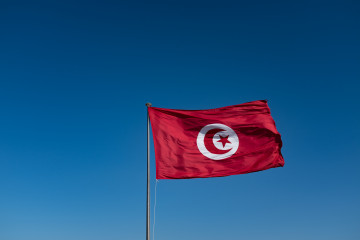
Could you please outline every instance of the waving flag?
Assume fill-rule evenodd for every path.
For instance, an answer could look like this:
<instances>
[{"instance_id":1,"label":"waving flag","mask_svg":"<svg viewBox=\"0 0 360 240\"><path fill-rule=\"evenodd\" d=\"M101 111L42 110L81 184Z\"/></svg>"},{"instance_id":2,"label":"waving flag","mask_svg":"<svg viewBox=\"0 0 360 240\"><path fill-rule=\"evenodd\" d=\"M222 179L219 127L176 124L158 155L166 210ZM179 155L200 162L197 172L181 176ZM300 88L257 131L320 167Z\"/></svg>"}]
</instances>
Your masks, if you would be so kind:
<instances>
[{"instance_id":1,"label":"waving flag","mask_svg":"<svg viewBox=\"0 0 360 240\"><path fill-rule=\"evenodd\" d=\"M275 124L266 101L262 100L237 105L207 110L179 110L149 107L149 111L155 147L156 169L156 179L176 179L217 177L248 173L283 166L284 160L281 154L282 143L280 134L276 129Z\"/></svg>"}]
</instances>

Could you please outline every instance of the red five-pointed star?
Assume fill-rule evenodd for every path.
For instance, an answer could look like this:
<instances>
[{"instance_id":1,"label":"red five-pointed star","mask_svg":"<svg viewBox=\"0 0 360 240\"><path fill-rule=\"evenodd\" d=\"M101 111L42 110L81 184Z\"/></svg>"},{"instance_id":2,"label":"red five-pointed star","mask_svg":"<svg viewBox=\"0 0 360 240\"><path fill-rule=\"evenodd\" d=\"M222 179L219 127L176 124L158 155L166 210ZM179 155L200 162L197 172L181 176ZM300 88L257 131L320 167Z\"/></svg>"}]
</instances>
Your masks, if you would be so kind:
<instances>
[{"instance_id":1,"label":"red five-pointed star","mask_svg":"<svg viewBox=\"0 0 360 240\"><path fill-rule=\"evenodd\" d=\"M220 136L220 140L216 141L219 142L221 142L223 146L224 148L226 144L227 143L232 143L229 141L228 140L229 135L224 137L220 135L218 136Z\"/></svg>"}]
</instances>

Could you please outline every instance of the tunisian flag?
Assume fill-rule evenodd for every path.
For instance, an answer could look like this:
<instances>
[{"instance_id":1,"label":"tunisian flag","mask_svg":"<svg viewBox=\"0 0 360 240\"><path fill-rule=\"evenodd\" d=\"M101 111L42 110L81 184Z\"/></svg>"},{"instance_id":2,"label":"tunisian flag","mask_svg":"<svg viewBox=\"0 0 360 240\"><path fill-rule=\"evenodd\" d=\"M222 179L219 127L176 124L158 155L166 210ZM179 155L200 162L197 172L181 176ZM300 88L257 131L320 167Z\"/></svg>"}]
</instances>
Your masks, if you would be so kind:
<instances>
[{"instance_id":1,"label":"tunisian flag","mask_svg":"<svg viewBox=\"0 0 360 240\"><path fill-rule=\"evenodd\" d=\"M148 107L152 128L155 148L156 168L156 179L176 179L217 177L248 173L283 166L284 160L281 154L282 143L280 134L276 129L274 121L270 114L270 110L265 99L242 104L214 109L204 110L177 110L152 107Z\"/></svg>"}]
</instances>

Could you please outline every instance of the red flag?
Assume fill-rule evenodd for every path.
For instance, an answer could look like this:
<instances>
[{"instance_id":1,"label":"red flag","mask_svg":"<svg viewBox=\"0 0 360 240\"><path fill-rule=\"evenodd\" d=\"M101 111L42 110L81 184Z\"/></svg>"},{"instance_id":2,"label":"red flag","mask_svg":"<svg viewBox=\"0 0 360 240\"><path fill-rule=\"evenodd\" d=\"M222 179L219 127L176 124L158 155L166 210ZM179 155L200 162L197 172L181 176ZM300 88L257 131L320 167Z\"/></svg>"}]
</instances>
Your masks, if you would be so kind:
<instances>
[{"instance_id":1,"label":"red flag","mask_svg":"<svg viewBox=\"0 0 360 240\"><path fill-rule=\"evenodd\" d=\"M265 170L270 168L281 167L285 164L281 152L282 143L280 134L276 129L274 121L271 116L267 101L261 100L237 105L207 110L178 110L149 107L149 114L151 122L154 140L156 164L156 179L173 179L219 177Z\"/></svg>"}]
</instances>

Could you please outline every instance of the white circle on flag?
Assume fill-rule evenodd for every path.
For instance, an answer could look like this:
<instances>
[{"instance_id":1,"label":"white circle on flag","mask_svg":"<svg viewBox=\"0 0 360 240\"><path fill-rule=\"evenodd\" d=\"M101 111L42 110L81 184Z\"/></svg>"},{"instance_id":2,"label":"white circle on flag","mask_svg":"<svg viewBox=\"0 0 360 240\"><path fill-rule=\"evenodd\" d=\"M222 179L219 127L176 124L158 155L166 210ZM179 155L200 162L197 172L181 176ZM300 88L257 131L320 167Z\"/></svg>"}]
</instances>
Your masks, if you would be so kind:
<instances>
[{"instance_id":1,"label":"white circle on flag","mask_svg":"<svg viewBox=\"0 0 360 240\"><path fill-rule=\"evenodd\" d=\"M237 135L234 130L227 126L219 123L210 124L203 127L200 131L197 137L197 146L200 152L205 156L213 160L222 160L231 157L237 150L239 146L239 140Z\"/></svg>"}]
</instances>

